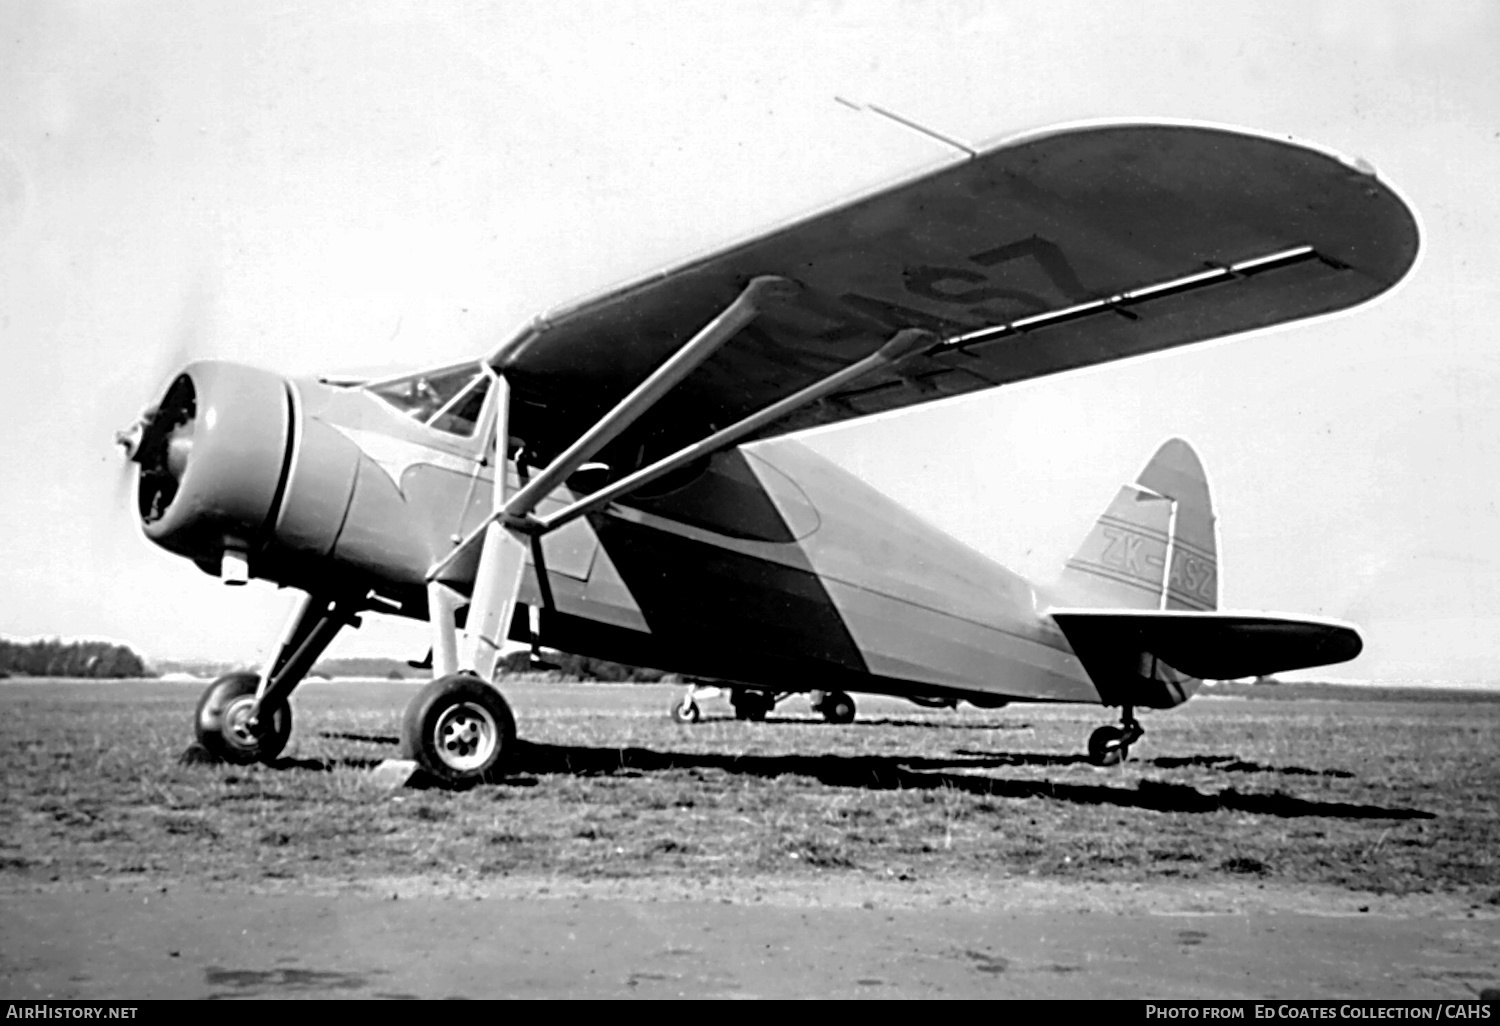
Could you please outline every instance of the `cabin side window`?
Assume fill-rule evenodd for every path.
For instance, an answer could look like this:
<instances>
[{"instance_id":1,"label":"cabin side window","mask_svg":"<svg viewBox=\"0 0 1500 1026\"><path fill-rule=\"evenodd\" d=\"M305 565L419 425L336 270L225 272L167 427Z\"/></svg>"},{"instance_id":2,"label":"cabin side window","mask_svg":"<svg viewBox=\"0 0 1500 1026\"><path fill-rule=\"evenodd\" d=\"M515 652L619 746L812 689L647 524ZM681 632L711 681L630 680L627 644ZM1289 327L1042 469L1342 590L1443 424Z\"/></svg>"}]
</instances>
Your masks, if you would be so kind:
<instances>
[{"instance_id":1,"label":"cabin side window","mask_svg":"<svg viewBox=\"0 0 1500 1026\"><path fill-rule=\"evenodd\" d=\"M472 434L478 421L489 386L489 378L476 363L459 367L423 372L367 386L367 390L388 404L416 421L448 434L467 436Z\"/></svg>"},{"instance_id":2,"label":"cabin side window","mask_svg":"<svg viewBox=\"0 0 1500 1026\"><path fill-rule=\"evenodd\" d=\"M490 381L489 375L481 375L443 409L428 422L434 429L457 435L467 436L472 435L481 414Z\"/></svg>"}]
</instances>

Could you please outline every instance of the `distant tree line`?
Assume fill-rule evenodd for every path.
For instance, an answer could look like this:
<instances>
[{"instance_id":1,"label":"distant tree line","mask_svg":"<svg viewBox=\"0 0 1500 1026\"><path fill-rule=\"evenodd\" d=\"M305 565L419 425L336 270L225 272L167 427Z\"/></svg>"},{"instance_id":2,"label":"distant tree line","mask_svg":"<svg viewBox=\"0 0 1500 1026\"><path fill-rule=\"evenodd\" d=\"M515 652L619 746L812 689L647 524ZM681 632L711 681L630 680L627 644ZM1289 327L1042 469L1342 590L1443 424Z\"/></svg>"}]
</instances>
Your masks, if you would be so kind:
<instances>
[{"instance_id":1,"label":"distant tree line","mask_svg":"<svg viewBox=\"0 0 1500 1026\"><path fill-rule=\"evenodd\" d=\"M552 669L564 678L610 682L657 682L665 676L662 672L604 660L549 650L545 650L542 657L547 669ZM425 678L431 674L430 669L411 669L407 663L387 658L346 657L323 660L313 667L312 674L330 677L380 678L388 679ZM529 651L516 651L503 658L497 668L497 674L536 672L539 668L531 663Z\"/></svg>"},{"instance_id":2,"label":"distant tree line","mask_svg":"<svg viewBox=\"0 0 1500 1026\"><path fill-rule=\"evenodd\" d=\"M70 677L83 678L135 678L155 676L140 657L128 647L102 641L65 641L59 639L19 642L0 639L0 676Z\"/></svg>"},{"instance_id":3,"label":"distant tree line","mask_svg":"<svg viewBox=\"0 0 1500 1026\"><path fill-rule=\"evenodd\" d=\"M257 670L256 666L248 662L233 662L218 660L196 659L177 659L157 658L152 661L151 666L159 676L184 675L199 679L213 679L232 672Z\"/></svg>"},{"instance_id":4,"label":"distant tree line","mask_svg":"<svg viewBox=\"0 0 1500 1026\"><path fill-rule=\"evenodd\" d=\"M667 675L663 672L600 659L549 650L544 650L542 659L565 678L611 682L658 682ZM505 673L520 673L535 672L536 667L532 665L529 651L516 651L501 660L500 670Z\"/></svg>"},{"instance_id":5,"label":"distant tree line","mask_svg":"<svg viewBox=\"0 0 1500 1026\"><path fill-rule=\"evenodd\" d=\"M254 665L205 660L157 659L150 668L128 648L100 642L63 642L59 640L27 643L0 642L0 674L113 678L122 677L151 677L181 673L208 680L231 672L260 669ZM547 667L564 678L608 682L657 682L668 676L664 672L545 649L542 657ZM404 661L380 657L337 657L318 661L309 673L311 678L426 679L431 669L413 669ZM532 665L527 651L517 651L502 659L498 673L535 673L540 668Z\"/></svg>"},{"instance_id":6,"label":"distant tree line","mask_svg":"<svg viewBox=\"0 0 1500 1026\"><path fill-rule=\"evenodd\" d=\"M611 682L656 682L665 675L661 672L593 658L546 650L542 657L548 669L555 669L562 677ZM388 658L344 657L322 660L313 667L311 674L324 676L399 680L410 678L425 678L431 674L430 669L414 669L404 662ZM528 651L516 651L503 658L497 669L498 673L534 673L539 668L532 665Z\"/></svg>"},{"instance_id":7,"label":"distant tree line","mask_svg":"<svg viewBox=\"0 0 1500 1026\"><path fill-rule=\"evenodd\" d=\"M425 675L425 671L411 669L406 663L394 659L377 657L340 657L318 661L309 673L314 676L356 678L379 678L397 680Z\"/></svg>"}]
</instances>

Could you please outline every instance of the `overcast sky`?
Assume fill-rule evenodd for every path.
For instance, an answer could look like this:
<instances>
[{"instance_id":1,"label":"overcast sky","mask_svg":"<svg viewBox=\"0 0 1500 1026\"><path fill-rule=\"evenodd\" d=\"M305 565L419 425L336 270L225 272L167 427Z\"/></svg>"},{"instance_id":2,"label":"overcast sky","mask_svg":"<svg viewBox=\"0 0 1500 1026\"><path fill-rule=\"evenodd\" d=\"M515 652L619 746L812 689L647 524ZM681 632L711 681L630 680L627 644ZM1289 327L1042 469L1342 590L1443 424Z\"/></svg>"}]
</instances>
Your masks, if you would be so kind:
<instances>
[{"instance_id":1,"label":"overcast sky","mask_svg":"<svg viewBox=\"0 0 1500 1026\"><path fill-rule=\"evenodd\" d=\"M1365 631L1366 655L1333 673L1346 678L1499 681L1500 366L1493 354L1500 264L1500 3L851 3L122 3L8 0L0 6L0 355L0 634L115 637L152 656L257 657L270 646L290 598L263 584L232 590L146 542L115 488L120 460L110 443L186 356L223 356L290 372L436 363L485 352L537 310L932 161L937 143L832 98L873 101L972 144L1068 120L1131 117L1197 118L1296 137L1369 161L1418 211L1425 249L1415 274L1391 296L1345 315L815 433L813 445L1016 571L1050 578L1112 495L1169 435L1188 437L1206 461L1220 514L1223 605L1348 617ZM372 618L333 652L420 656L424 631Z\"/></svg>"}]
</instances>

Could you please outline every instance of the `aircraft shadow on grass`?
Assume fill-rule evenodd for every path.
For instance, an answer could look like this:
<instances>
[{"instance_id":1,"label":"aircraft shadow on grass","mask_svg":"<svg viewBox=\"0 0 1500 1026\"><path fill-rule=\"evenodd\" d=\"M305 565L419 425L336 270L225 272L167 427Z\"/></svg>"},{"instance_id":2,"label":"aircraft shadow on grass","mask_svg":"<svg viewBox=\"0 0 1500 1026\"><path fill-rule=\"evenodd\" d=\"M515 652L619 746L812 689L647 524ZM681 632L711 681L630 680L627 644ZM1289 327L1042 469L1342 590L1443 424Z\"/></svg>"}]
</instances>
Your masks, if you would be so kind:
<instances>
[{"instance_id":1,"label":"aircraft shadow on grass","mask_svg":"<svg viewBox=\"0 0 1500 1026\"><path fill-rule=\"evenodd\" d=\"M713 769L765 777L792 775L810 777L826 785L881 790L949 789L986 797L1041 798L1087 805L1108 805L1165 812L1209 812L1225 810L1283 817L1325 817L1359 819L1430 819L1435 815L1418 809L1311 800L1280 793L1243 793L1233 788L1207 794L1190 785L1142 780L1134 787L1010 779L945 770L978 770L1017 765L1060 766L1086 762L1086 757L1027 753L997 753L959 758L817 755L723 755L699 753L667 753L641 748L596 748L520 742L512 766L512 773L606 775L626 771L655 772L676 769Z\"/></svg>"},{"instance_id":2,"label":"aircraft shadow on grass","mask_svg":"<svg viewBox=\"0 0 1500 1026\"><path fill-rule=\"evenodd\" d=\"M318 772L330 771L336 768L373 769L381 763L383 759L367 757L353 757L328 760L324 759L281 757L267 763L269 768L277 770L292 770L297 769ZM195 742L187 747L177 758L178 764L186 766L220 766L225 765L222 759ZM357 739L381 742L387 739L375 737L357 737Z\"/></svg>"},{"instance_id":3,"label":"aircraft shadow on grass","mask_svg":"<svg viewBox=\"0 0 1500 1026\"><path fill-rule=\"evenodd\" d=\"M337 768L350 769L374 769L386 760L377 758L361 757L349 757L332 759L280 757L265 764L270 768L278 770L298 769L319 772L327 772Z\"/></svg>"},{"instance_id":4,"label":"aircraft shadow on grass","mask_svg":"<svg viewBox=\"0 0 1500 1026\"><path fill-rule=\"evenodd\" d=\"M352 741L386 745L396 745L400 743L400 737L388 735L375 735L352 732L320 731L318 737L329 739L348 740Z\"/></svg>"},{"instance_id":5,"label":"aircraft shadow on grass","mask_svg":"<svg viewBox=\"0 0 1500 1026\"><path fill-rule=\"evenodd\" d=\"M861 716L858 722L861 727L876 726L891 726L935 730L966 731L986 730L1025 731L1033 729L1031 723L1016 721L993 721L945 722L935 720L894 716L878 717ZM830 725L822 718L797 718L768 716L763 722L780 728L791 727L803 727L827 730ZM721 723L728 724L739 722L734 716L703 716L698 725Z\"/></svg>"},{"instance_id":6,"label":"aircraft shadow on grass","mask_svg":"<svg viewBox=\"0 0 1500 1026\"><path fill-rule=\"evenodd\" d=\"M1337 769L1315 769L1297 766L1273 766L1245 760L1233 755L1198 755L1182 757L1160 757L1144 761L1161 768L1205 767L1222 772L1264 773L1300 776L1315 776L1331 778L1350 779L1356 777L1352 771Z\"/></svg>"},{"instance_id":7,"label":"aircraft shadow on grass","mask_svg":"<svg viewBox=\"0 0 1500 1026\"><path fill-rule=\"evenodd\" d=\"M958 751L955 757L804 755L738 755L655 751L651 749L551 745L520 741L511 765L512 783L535 783L518 779L528 774L594 776L630 772L658 772L677 769L711 769L770 778L787 775L810 777L825 785L880 790L926 790L942 788L987 797L1048 799L1086 805L1107 805L1164 812L1211 812L1223 810L1289 818L1322 817L1353 819L1432 819L1435 814L1417 809L1307 799L1281 793L1243 793L1234 788L1206 793L1190 785L1141 779L1134 788L1104 784L1085 784L976 775L972 771L1014 766L1061 767L1087 763L1087 756L1035 753ZM1140 764L1165 769L1197 766L1220 771L1351 778L1350 771L1266 766L1227 754L1145 759ZM379 759L281 759L274 766L285 769L329 770L335 767L369 767ZM397 744L395 737L327 732L319 736L384 744Z\"/></svg>"},{"instance_id":8,"label":"aircraft shadow on grass","mask_svg":"<svg viewBox=\"0 0 1500 1026\"><path fill-rule=\"evenodd\" d=\"M1348 770L1334 769L1315 769L1298 766L1275 766L1245 760L1235 755L1197 755L1193 756L1166 756L1137 760L1140 765L1164 769L1199 767L1223 773L1266 773L1283 775L1351 779L1356 775ZM997 765L1068 765L1089 762L1084 755L1056 755L1036 753L998 753L968 749L954 749L956 755L971 756L995 760Z\"/></svg>"}]
</instances>

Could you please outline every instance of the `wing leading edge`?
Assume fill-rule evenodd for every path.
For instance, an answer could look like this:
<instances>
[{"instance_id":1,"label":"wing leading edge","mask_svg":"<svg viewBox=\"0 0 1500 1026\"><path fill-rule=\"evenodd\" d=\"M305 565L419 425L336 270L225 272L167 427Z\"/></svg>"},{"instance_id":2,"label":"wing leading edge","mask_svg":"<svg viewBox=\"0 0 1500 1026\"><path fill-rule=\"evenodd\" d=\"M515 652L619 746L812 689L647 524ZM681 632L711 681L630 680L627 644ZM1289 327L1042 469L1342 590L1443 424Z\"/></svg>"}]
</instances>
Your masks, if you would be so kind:
<instances>
[{"instance_id":1,"label":"wing leading edge","mask_svg":"<svg viewBox=\"0 0 1500 1026\"><path fill-rule=\"evenodd\" d=\"M899 366L861 379L764 431L763 435L826 424L1343 309L1375 297L1396 283L1414 263L1419 246L1416 220L1399 196L1373 174L1320 150L1234 130L1175 124L1110 124L1076 127L1016 140L546 316L500 347L492 359L514 384L513 432L542 456L556 453L734 298L745 282L758 275L779 275L801 286L795 301L761 315L615 444L615 454L676 448L867 355L903 327L930 329L940 341Z\"/></svg>"}]
</instances>

